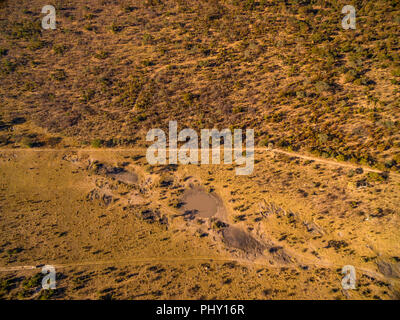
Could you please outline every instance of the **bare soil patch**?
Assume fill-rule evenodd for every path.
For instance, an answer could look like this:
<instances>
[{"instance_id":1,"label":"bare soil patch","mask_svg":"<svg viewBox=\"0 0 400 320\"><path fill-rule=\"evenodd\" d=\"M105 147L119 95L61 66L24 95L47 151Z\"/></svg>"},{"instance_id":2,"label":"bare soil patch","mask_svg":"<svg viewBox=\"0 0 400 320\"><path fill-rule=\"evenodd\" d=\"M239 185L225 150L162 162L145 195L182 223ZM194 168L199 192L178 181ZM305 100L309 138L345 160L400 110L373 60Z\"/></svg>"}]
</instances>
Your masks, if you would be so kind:
<instances>
[{"instance_id":1,"label":"bare soil patch","mask_svg":"<svg viewBox=\"0 0 400 320\"><path fill-rule=\"evenodd\" d=\"M222 235L223 233L223 240L225 244L231 247L245 251L247 253L257 255L262 254L266 247L265 245L258 241L253 237L249 234L239 228L231 226L223 230Z\"/></svg>"}]
</instances>

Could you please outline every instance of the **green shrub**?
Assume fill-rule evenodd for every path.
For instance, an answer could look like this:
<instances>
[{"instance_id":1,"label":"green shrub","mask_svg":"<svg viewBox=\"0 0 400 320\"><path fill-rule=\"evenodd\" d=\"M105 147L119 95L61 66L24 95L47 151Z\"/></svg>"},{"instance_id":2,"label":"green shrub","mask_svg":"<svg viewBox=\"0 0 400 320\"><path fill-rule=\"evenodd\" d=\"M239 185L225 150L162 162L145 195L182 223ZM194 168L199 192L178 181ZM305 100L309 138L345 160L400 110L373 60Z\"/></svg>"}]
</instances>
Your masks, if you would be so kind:
<instances>
[{"instance_id":1,"label":"green shrub","mask_svg":"<svg viewBox=\"0 0 400 320\"><path fill-rule=\"evenodd\" d=\"M237 106L235 107L234 107L232 111L234 112L232 113L241 113L245 111L245 108L242 106Z\"/></svg>"},{"instance_id":2,"label":"green shrub","mask_svg":"<svg viewBox=\"0 0 400 320\"><path fill-rule=\"evenodd\" d=\"M147 119L147 115L145 114L140 114L136 116L133 119L134 122L141 122L146 120Z\"/></svg>"},{"instance_id":3,"label":"green shrub","mask_svg":"<svg viewBox=\"0 0 400 320\"><path fill-rule=\"evenodd\" d=\"M114 21L109 28L111 32L116 33L121 32L123 29L123 27L119 25L117 25Z\"/></svg>"},{"instance_id":4,"label":"green shrub","mask_svg":"<svg viewBox=\"0 0 400 320\"><path fill-rule=\"evenodd\" d=\"M388 179L388 175L384 173L373 172L369 172L367 175L368 179L371 181L382 182L387 180Z\"/></svg>"},{"instance_id":5,"label":"green shrub","mask_svg":"<svg viewBox=\"0 0 400 320\"><path fill-rule=\"evenodd\" d=\"M35 142L32 138L28 137L23 137L21 140L21 144L26 147L29 148L33 148L35 146Z\"/></svg>"},{"instance_id":6,"label":"green shrub","mask_svg":"<svg viewBox=\"0 0 400 320\"><path fill-rule=\"evenodd\" d=\"M56 291L52 289L47 289L49 290L42 290L38 298L38 300L48 300L55 296Z\"/></svg>"},{"instance_id":7,"label":"green shrub","mask_svg":"<svg viewBox=\"0 0 400 320\"><path fill-rule=\"evenodd\" d=\"M391 73L392 73L392 75L396 77L400 77L400 67L396 67L398 68L393 69Z\"/></svg>"},{"instance_id":8,"label":"green shrub","mask_svg":"<svg viewBox=\"0 0 400 320\"><path fill-rule=\"evenodd\" d=\"M106 51L100 51L96 53L95 53L94 57L98 59L103 60L109 57L110 53Z\"/></svg>"},{"instance_id":9,"label":"green shrub","mask_svg":"<svg viewBox=\"0 0 400 320\"><path fill-rule=\"evenodd\" d=\"M28 289L38 288L41 284L41 283L43 276L40 272L32 277L24 280L22 283L23 288L27 290Z\"/></svg>"},{"instance_id":10,"label":"green shrub","mask_svg":"<svg viewBox=\"0 0 400 320\"><path fill-rule=\"evenodd\" d=\"M8 59L3 59L1 64L0 66L0 70L2 74L9 74L15 71L17 64Z\"/></svg>"},{"instance_id":11,"label":"green shrub","mask_svg":"<svg viewBox=\"0 0 400 320\"><path fill-rule=\"evenodd\" d=\"M58 54L59 55L63 55L67 49L68 48L67 46L62 44L57 44L59 45L54 45L53 48L54 53Z\"/></svg>"},{"instance_id":12,"label":"green shrub","mask_svg":"<svg viewBox=\"0 0 400 320\"><path fill-rule=\"evenodd\" d=\"M91 141L91 146L94 148L100 148L103 144L103 140L99 139L95 139Z\"/></svg>"},{"instance_id":13,"label":"green shrub","mask_svg":"<svg viewBox=\"0 0 400 320\"><path fill-rule=\"evenodd\" d=\"M15 39L24 39L28 41L35 37L37 37L41 35L41 27L39 22L33 22L29 20L23 20L25 21L15 23L13 24L11 32L11 37Z\"/></svg>"}]
</instances>

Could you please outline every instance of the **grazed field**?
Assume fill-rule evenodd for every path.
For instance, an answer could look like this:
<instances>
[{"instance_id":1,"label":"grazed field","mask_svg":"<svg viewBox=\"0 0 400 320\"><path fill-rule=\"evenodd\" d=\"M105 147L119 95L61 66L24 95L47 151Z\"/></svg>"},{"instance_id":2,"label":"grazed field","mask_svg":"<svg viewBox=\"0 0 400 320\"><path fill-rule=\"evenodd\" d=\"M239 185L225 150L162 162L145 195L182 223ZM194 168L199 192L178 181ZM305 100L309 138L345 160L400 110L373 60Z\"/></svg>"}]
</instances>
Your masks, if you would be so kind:
<instances>
[{"instance_id":1,"label":"grazed field","mask_svg":"<svg viewBox=\"0 0 400 320\"><path fill-rule=\"evenodd\" d=\"M41 1L0 2L0 299L400 299L400 90L400 1L357 1L357 30L343 30L340 25L344 1L250 1L166 1L56 1L57 30L41 29ZM179 128L255 129L257 147L254 172L249 176L236 176L233 165L180 165L150 166L145 159L146 133L152 128L167 129L169 120L177 121ZM55 265L57 272L57 290L41 290L41 265ZM342 290L342 267L353 264L357 272L357 289Z\"/></svg>"}]
</instances>

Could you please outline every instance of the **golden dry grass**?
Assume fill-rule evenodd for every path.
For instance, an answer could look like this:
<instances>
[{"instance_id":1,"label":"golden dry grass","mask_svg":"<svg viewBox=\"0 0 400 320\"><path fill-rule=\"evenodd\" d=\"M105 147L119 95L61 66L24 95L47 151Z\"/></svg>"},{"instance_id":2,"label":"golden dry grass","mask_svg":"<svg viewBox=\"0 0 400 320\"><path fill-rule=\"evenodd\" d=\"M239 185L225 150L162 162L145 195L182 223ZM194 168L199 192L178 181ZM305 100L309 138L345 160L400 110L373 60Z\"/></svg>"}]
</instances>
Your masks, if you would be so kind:
<instances>
[{"instance_id":1,"label":"golden dry grass","mask_svg":"<svg viewBox=\"0 0 400 320\"><path fill-rule=\"evenodd\" d=\"M399 299L400 256L399 239L400 105L399 2L394 0L357 1L357 30L346 31L340 28L342 1L233 1L174 1L56 1L57 29L52 31L40 29L41 1L15 1L1 1L0 10L0 298L35 299ZM257 150L254 174L246 177L235 176L234 168L229 166L148 166L142 149L146 147L145 136L150 128L167 128L169 120L178 121L179 128L253 128L259 148L272 144L275 151ZM226 214L214 219L183 216L180 204L183 193L191 186L200 186L224 203ZM22 266L36 266L54 263L58 272L58 289L54 292L40 291L40 267L23 271ZM357 290L343 291L341 287L341 267L352 264L357 269ZM227 225L240 229L253 240L237 249L224 235ZM112 168L122 168L129 173L122 178L118 172L109 173ZM138 176L138 183L133 182L131 172Z\"/></svg>"}]
</instances>

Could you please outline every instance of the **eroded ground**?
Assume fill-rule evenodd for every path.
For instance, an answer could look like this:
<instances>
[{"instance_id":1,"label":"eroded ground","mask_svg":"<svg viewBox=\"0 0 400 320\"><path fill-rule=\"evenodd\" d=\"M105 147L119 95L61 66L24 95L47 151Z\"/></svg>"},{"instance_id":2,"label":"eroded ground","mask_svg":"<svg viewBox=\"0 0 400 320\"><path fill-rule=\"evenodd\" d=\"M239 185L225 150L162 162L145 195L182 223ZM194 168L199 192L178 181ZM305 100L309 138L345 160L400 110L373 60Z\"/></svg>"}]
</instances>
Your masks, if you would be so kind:
<instances>
[{"instance_id":1,"label":"eroded ground","mask_svg":"<svg viewBox=\"0 0 400 320\"><path fill-rule=\"evenodd\" d=\"M315 299L398 299L400 270L399 225L399 195L400 179L395 175L379 179L366 170L355 169L292 157L266 150L256 152L256 168L251 176L236 176L234 168L227 165L149 166L142 152L115 150L26 150L21 149L1 152L1 245L0 250L2 298L96 298L235 299ZM43 264L55 265L58 275L57 289L53 292L40 290L40 271ZM357 272L357 290L343 291L341 268L346 265L354 265ZM30 265L38 268L26 270Z\"/></svg>"}]
</instances>

